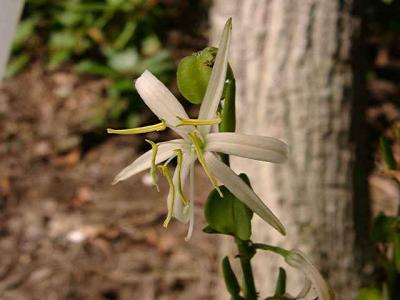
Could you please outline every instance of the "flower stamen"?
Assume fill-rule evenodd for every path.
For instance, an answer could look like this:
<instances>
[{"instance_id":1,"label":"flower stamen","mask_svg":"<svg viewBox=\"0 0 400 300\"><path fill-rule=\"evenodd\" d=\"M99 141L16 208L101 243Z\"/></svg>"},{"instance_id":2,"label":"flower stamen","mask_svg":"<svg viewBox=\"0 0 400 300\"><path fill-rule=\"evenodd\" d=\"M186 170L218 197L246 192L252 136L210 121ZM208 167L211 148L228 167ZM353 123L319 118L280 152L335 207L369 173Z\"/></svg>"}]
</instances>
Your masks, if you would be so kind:
<instances>
[{"instance_id":1,"label":"flower stamen","mask_svg":"<svg viewBox=\"0 0 400 300\"><path fill-rule=\"evenodd\" d=\"M162 174L167 180L169 186L170 192L169 196L170 198L170 204L168 208L168 211L167 216L163 224L163 227L167 228L170 221L171 221L173 213L175 196L175 188L174 186L172 177L170 172L167 166L163 165L159 165L158 168L159 170Z\"/></svg>"},{"instance_id":2,"label":"flower stamen","mask_svg":"<svg viewBox=\"0 0 400 300\"><path fill-rule=\"evenodd\" d=\"M150 174L152 178L153 184L156 188L159 193L160 191L160 189L158 183L158 178L156 172L156 158L158 150L158 144L157 144L150 140L146 139L144 140L151 145L152 149L151 165Z\"/></svg>"},{"instance_id":3,"label":"flower stamen","mask_svg":"<svg viewBox=\"0 0 400 300\"><path fill-rule=\"evenodd\" d=\"M217 191L222 198L224 196L218 186L217 181L215 177L212 173L207 164L203 153L204 143L198 135L197 131L193 131L189 133L189 137L191 140L194 146L198 159L204 170L206 174L209 178L213 186Z\"/></svg>"},{"instance_id":4,"label":"flower stamen","mask_svg":"<svg viewBox=\"0 0 400 300\"><path fill-rule=\"evenodd\" d=\"M180 121L180 123L175 127L186 126L192 126L211 125L215 125L221 123L222 120L219 114L218 117L213 119L192 119L184 118L177 116L177 117Z\"/></svg>"},{"instance_id":5,"label":"flower stamen","mask_svg":"<svg viewBox=\"0 0 400 300\"><path fill-rule=\"evenodd\" d=\"M178 192L180 196L181 200L185 207L184 209L185 211L189 204L189 202L183 191L182 185L181 172L182 168L183 154L181 149L175 149L174 151L177 155L177 163L178 181Z\"/></svg>"},{"instance_id":6,"label":"flower stamen","mask_svg":"<svg viewBox=\"0 0 400 300\"><path fill-rule=\"evenodd\" d=\"M161 120L161 122L153 125L149 125L147 126L134 128L117 130L115 129L107 128L107 133L118 134L126 135L147 133L157 131L162 131L166 129L167 127L165 120Z\"/></svg>"}]
</instances>

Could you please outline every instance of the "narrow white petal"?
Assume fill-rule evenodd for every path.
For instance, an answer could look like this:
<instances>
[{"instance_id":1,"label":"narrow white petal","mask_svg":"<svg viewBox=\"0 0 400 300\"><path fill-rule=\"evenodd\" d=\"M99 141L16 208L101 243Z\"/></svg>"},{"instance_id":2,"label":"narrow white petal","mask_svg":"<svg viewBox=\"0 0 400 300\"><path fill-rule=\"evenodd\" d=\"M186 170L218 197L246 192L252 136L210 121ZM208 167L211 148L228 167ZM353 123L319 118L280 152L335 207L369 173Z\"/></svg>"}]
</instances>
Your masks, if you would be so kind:
<instances>
[{"instance_id":1,"label":"narrow white petal","mask_svg":"<svg viewBox=\"0 0 400 300\"><path fill-rule=\"evenodd\" d=\"M312 299L310 293L311 295L311 290L312 284L309 278L305 277L305 281L303 286L299 293L295 299Z\"/></svg>"},{"instance_id":2,"label":"narrow white petal","mask_svg":"<svg viewBox=\"0 0 400 300\"><path fill-rule=\"evenodd\" d=\"M113 184L115 184L151 167L152 149L143 154L139 157L133 162L121 171L114 179ZM156 164L161 163L175 154L172 150L183 147L185 143L182 139L175 139L177 140L172 140L168 142L161 143L159 144L156 159Z\"/></svg>"},{"instance_id":3,"label":"narrow white petal","mask_svg":"<svg viewBox=\"0 0 400 300\"><path fill-rule=\"evenodd\" d=\"M184 206L180 198L178 190L178 178L179 174L176 167L173 178L175 189L175 195L173 215L174 218L183 223L188 223L190 216L190 206L185 212ZM184 152L182 161L181 172L181 179L182 188L183 190L188 177L190 168L194 162L196 158L193 154L186 153ZM168 196L168 201L170 198Z\"/></svg>"},{"instance_id":4,"label":"narrow white petal","mask_svg":"<svg viewBox=\"0 0 400 300\"><path fill-rule=\"evenodd\" d=\"M231 19L229 19L225 25L219 45L217 54L207 88L203 101L201 105L199 115L199 119L210 119L214 117L220 101L224 86L228 62L229 49L230 41L231 37L232 25ZM209 132L211 126L201 126L200 130L203 133Z\"/></svg>"},{"instance_id":5,"label":"narrow white petal","mask_svg":"<svg viewBox=\"0 0 400 300\"><path fill-rule=\"evenodd\" d=\"M176 98L161 81L156 78L150 71L146 70L135 82L135 86L140 96L153 113L157 115L159 119L166 121L167 125L173 129L179 134L184 135L192 129L191 126L187 126L176 128L176 127L180 122L177 116L184 118L189 118L183 107Z\"/></svg>"},{"instance_id":6,"label":"narrow white petal","mask_svg":"<svg viewBox=\"0 0 400 300\"><path fill-rule=\"evenodd\" d=\"M215 155L208 151L205 156L208 165L214 175L241 201L250 208L253 212L257 214L268 223L283 235L287 234L286 233L285 228L279 220L263 202L245 182L234 172L227 166L218 159Z\"/></svg>"},{"instance_id":7,"label":"narrow white petal","mask_svg":"<svg viewBox=\"0 0 400 300\"><path fill-rule=\"evenodd\" d=\"M299 250L295 249L288 254L285 259L289 265L302 271L305 275L312 283L312 285L318 295L318 299L323 300L334 300L334 295L332 291L320 273L310 260L304 253Z\"/></svg>"},{"instance_id":8,"label":"narrow white petal","mask_svg":"<svg viewBox=\"0 0 400 300\"><path fill-rule=\"evenodd\" d=\"M194 173L194 163L192 163L190 167L190 172L189 177L190 181L189 183L190 193L189 197L190 201L190 208L189 215L190 213L189 220L189 226L188 230L187 235L185 238L186 242L190 240L193 233L194 225L194 210L195 206L194 199L195 192Z\"/></svg>"},{"instance_id":9,"label":"narrow white petal","mask_svg":"<svg viewBox=\"0 0 400 300\"><path fill-rule=\"evenodd\" d=\"M288 158L288 147L286 143L277 139L270 137L250 135L235 133L224 132L222 133L214 133L208 134L206 138L207 142L207 151L219 152L248 158L258 160L276 163L282 163Z\"/></svg>"}]
</instances>

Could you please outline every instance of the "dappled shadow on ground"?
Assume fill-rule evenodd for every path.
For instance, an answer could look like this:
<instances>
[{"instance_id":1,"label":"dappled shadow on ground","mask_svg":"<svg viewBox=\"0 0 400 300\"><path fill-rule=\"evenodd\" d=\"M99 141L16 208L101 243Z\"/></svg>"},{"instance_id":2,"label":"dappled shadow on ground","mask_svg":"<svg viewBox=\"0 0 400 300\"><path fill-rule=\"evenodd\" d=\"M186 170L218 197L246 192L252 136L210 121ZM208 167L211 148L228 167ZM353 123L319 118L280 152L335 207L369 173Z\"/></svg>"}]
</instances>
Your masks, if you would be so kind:
<instances>
[{"instance_id":1,"label":"dappled shadow on ground","mask_svg":"<svg viewBox=\"0 0 400 300\"><path fill-rule=\"evenodd\" d=\"M191 242L184 242L187 226L173 222L166 231L162 226L165 215L166 184L162 183L162 192L158 193L147 182L147 177L142 174L116 186L110 184L115 174L134 159L142 145L133 137L122 137L107 139L101 134L95 134L97 147L85 147L87 134L85 126L93 111L103 101L102 92L107 81L101 80L82 80L68 73L45 74L39 65L34 65L31 69L12 81L4 83L0 91L0 217L0 299L9 299L212 299L215 291L216 257L215 238L201 233L202 221L201 207L197 211L197 227ZM209 190L208 182L200 175L197 185L198 191L196 201L201 204Z\"/></svg>"}]
</instances>

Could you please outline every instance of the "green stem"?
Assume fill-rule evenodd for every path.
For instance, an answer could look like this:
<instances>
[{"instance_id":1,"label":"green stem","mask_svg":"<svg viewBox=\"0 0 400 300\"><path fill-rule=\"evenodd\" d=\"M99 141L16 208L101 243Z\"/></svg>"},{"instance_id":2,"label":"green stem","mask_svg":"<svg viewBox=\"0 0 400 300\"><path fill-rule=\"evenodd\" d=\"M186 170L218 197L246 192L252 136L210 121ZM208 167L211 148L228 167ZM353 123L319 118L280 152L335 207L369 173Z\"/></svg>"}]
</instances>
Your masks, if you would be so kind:
<instances>
[{"instance_id":1,"label":"green stem","mask_svg":"<svg viewBox=\"0 0 400 300\"><path fill-rule=\"evenodd\" d=\"M251 259L254 254L254 250L249 241L244 241L236 238L236 242L239 252L239 256L243 274L244 287L243 289L244 295L246 300L257 300L257 294L255 286L251 263Z\"/></svg>"}]
</instances>

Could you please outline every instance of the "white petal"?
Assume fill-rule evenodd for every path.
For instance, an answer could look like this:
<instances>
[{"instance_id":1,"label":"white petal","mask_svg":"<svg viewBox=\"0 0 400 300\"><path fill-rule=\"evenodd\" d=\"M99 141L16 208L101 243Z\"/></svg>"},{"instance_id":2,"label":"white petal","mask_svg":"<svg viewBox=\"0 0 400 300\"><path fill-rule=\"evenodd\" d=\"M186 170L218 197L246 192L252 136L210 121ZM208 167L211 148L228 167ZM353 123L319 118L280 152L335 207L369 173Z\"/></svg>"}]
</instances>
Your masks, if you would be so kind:
<instances>
[{"instance_id":1,"label":"white petal","mask_svg":"<svg viewBox=\"0 0 400 300\"><path fill-rule=\"evenodd\" d=\"M293 250L286 256L285 260L289 265L300 270L304 273L306 277L310 279L315 290L318 296L318 299L323 300L334 300L334 295L332 291L320 273L305 254L299 250Z\"/></svg>"},{"instance_id":2,"label":"white petal","mask_svg":"<svg viewBox=\"0 0 400 300\"><path fill-rule=\"evenodd\" d=\"M194 200L195 191L194 174L194 163L192 163L190 167L190 175L189 173L190 180L190 184L189 182L190 188L190 193L189 197L190 203L190 208L189 215L190 213L189 220L189 226L188 230L187 235L185 238L186 241L189 241L191 238L193 232L194 226L194 209L195 205Z\"/></svg>"},{"instance_id":3,"label":"white petal","mask_svg":"<svg viewBox=\"0 0 400 300\"><path fill-rule=\"evenodd\" d=\"M268 223L282 234L285 235L286 233L285 228L279 220L263 202L245 182L234 172L226 165L219 160L214 154L208 152L205 154L205 158L209 167L214 175L241 201L250 208L253 212L257 214Z\"/></svg>"},{"instance_id":4,"label":"white petal","mask_svg":"<svg viewBox=\"0 0 400 300\"><path fill-rule=\"evenodd\" d=\"M192 129L191 126L186 126L178 128L174 127L181 121L176 117L189 118L183 107L176 98L161 81L158 80L150 71L146 70L135 82L135 87L143 100L153 113L157 115L159 119L165 120L168 126L175 130L178 134L184 135Z\"/></svg>"},{"instance_id":5,"label":"white petal","mask_svg":"<svg viewBox=\"0 0 400 300\"><path fill-rule=\"evenodd\" d=\"M115 184L128 178L151 167L152 149L143 154L139 157L133 162L121 171L114 179L113 184ZM161 143L159 144L156 159L156 164L161 163L175 154L173 150L184 147L185 142L181 139L175 139L177 140L172 140L168 142Z\"/></svg>"},{"instance_id":6,"label":"white petal","mask_svg":"<svg viewBox=\"0 0 400 300\"><path fill-rule=\"evenodd\" d=\"M173 178L175 189L175 195L174 206L173 217L179 221L183 223L188 223L190 216L190 207L185 213L184 207L179 195L178 188L178 176L179 174L176 167ZM182 188L183 190L188 177L190 168L194 162L196 158L193 154L186 153L184 152L182 161L181 172L181 179ZM171 198L168 195L168 200ZM170 204L168 201L168 208Z\"/></svg>"},{"instance_id":7,"label":"white petal","mask_svg":"<svg viewBox=\"0 0 400 300\"><path fill-rule=\"evenodd\" d=\"M284 162L288 156L288 148L287 144L277 139L270 137L250 135L235 133L224 132L222 133L212 133L207 135L207 151L222 152L227 154L239 156L257 160L279 163Z\"/></svg>"},{"instance_id":8,"label":"white petal","mask_svg":"<svg viewBox=\"0 0 400 300\"><path fill-rule=\"evenodd\" d=\"M207 88L203 101L201 105L199 115L199 119L210 119L214 117L220 101L225 81L226 74L228 63L228 58L230 41L231 37L232 25L231 18L226 23L223 31L214 65L212 71ZM203 134L209 132L211 126L201 126L200 130Z\"/></svg>"}]
</instances>

